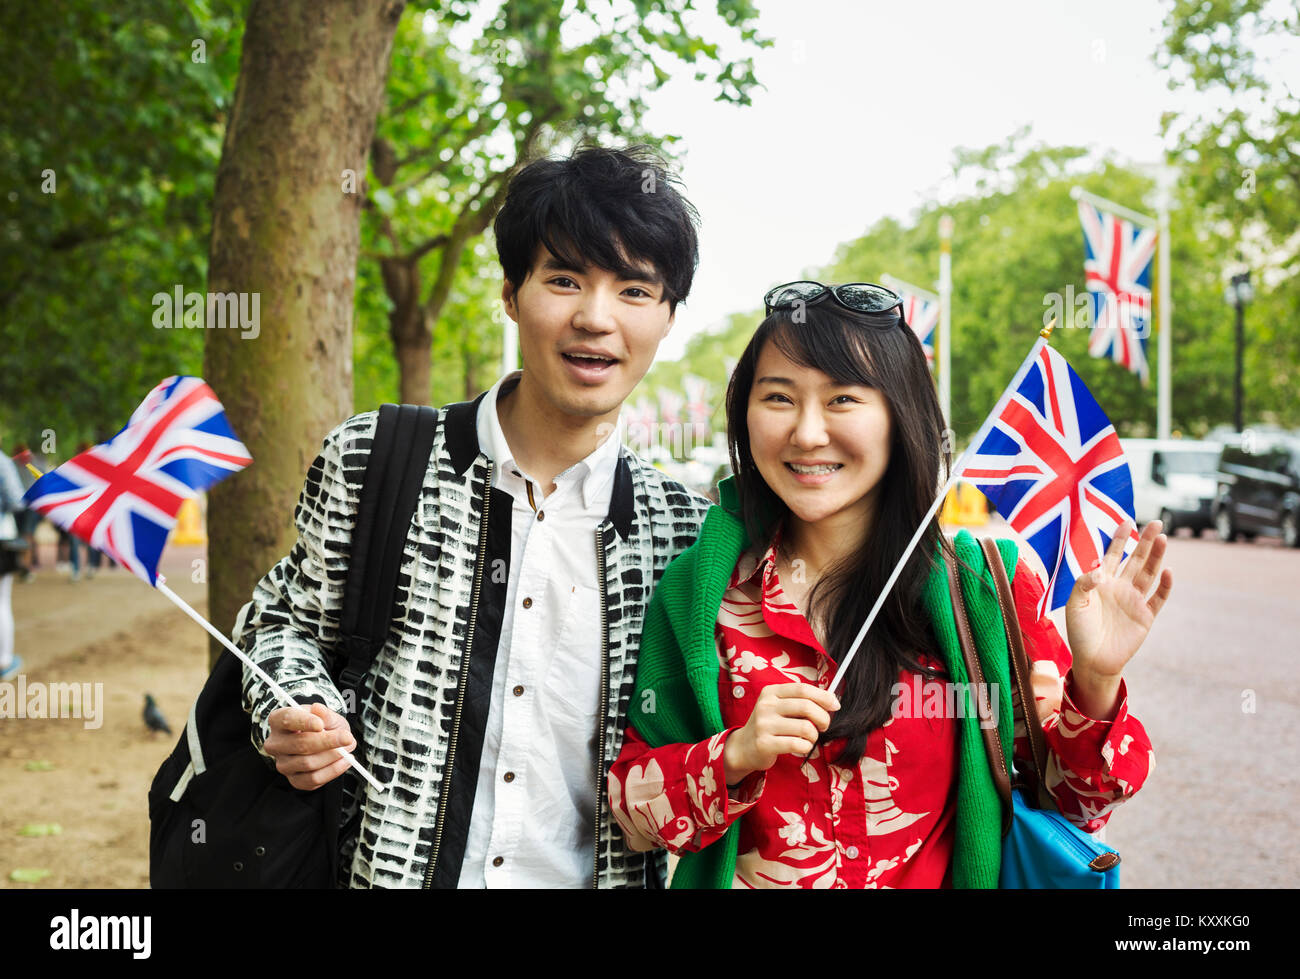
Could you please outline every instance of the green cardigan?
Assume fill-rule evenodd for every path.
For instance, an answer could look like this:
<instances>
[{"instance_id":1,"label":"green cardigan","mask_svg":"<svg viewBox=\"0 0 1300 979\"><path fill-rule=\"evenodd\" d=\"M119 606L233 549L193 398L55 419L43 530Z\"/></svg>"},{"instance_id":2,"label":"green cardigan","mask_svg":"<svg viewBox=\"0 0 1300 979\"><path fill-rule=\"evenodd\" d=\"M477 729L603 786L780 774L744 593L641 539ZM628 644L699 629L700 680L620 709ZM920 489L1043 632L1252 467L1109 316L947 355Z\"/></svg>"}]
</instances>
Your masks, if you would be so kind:
<instances>
[{"instance_id":1,"label":"green cardigan","mask_svg":"<svg viewBox=\"0 0 1300 979\"><path fill-rule=\"evenodd\" d=\"M652 747L678 743L696 743L724 730L718 694L720 666L715 643L715 624L724 591L737 561L750 543L738 513L733 477L719 484L721 503L709 509L698 540L669 564L654 592L647 613L639 652L636 688L628 720ZM970 710L959 720L957 805L952 881L957 888L997 888L1000 868L1002 811L977 717ZM979 543L964 529L955 538L961 581L982 670L999 691L1009 691L1006 635L989 573ZM698 852L682 853L671 886L686 888L729 888L733 882L740 828L738 819L720 840ZM923 602L952 682L969 682L956 633L945 568L938 558L924 590ZM1010 758L1013 718L1010 709L998 710L999 733L1006 756ZM1009 576L1014 574L1018 556L1015 541L1001 540L997 543ZM1011 698L999 696L998 703L1009 707Z\"/></svg>"}]
</instances>

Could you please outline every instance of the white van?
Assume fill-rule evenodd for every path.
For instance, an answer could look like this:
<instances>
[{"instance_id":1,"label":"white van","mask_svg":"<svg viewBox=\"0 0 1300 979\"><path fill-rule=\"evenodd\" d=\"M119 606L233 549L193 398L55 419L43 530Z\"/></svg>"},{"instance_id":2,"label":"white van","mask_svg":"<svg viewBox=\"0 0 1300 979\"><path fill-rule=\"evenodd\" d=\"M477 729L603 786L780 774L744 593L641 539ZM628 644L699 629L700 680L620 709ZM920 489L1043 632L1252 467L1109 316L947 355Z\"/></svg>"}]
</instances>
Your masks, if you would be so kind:
<instances>
[{"instance_id":1,"label":"white van","mask_svg":"<svg viewBox=\"0 0 1300 979\"><path fill-rule=\"evenodd\" d=\"M1133 477L1135 510L1139 529L1149 520L1163 520L1165 533L1172 534L1180 527L1190 527L1193 534L1212 527L1211 507L1217 491L1216 475L1222 447L1220 443L1188 440L1120 439Z\"/></svg>"}]
</instances>

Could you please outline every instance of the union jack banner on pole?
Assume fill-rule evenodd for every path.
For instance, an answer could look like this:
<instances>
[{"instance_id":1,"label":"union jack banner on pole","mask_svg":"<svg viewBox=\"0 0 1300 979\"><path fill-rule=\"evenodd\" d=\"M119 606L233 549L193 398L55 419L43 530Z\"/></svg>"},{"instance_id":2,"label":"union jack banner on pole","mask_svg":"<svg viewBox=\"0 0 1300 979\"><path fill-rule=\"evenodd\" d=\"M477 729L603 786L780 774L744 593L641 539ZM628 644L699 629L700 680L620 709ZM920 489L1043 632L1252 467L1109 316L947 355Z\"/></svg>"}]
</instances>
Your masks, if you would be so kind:
<instances>
[{"instance_id":1,"label":"union jack banner on pole","mask_svg":"<svg viewBox=\"0 0 1300 979\"><path fill-rule=\"evenodd\" d=\"M903 317L921 341L929 367L933 372L935 355L934 342L934 334L940 318L940 303L929 301L904 289L898 289L903 299Z\"/></svg>"},{"instance_id":2,"label":"union jack banner on pole","mask_svg":"<svg viewBox=\"0 0 1300 979\"><path fill-rule=\"evenodd\" d=\"M963 457L956 475L976 485L992 502L1015 531L1035 550L1049 574L1038 616L1065 605L1077 578L1096 567L1124 519L1135 520L1132 477L1114 428L1094 398L1063 357L1040 339ZM1139 538L1134 528L1124 551L1129 554Z\"/></svg>"},{"instance_id":3,"label":"union jack banner on pole","mask_svg":"<svg viewBox=\"0 0 1300 979\"><path fill-rule=\"evenodd\" d=\"M252 463L252 458L228 425L222 404L201 377L171 376L153 388L115 437L78 455L35 481L23 497L27 505L156 587L160 554L184 500Z\"/></svg>"},{"instance_id":4,"label":"union jack banner on pole","mask_svg":"<svg viewBox=\"0 0 1300 979\"><path fill-rule=\"evenodd\" d=\"M697 441L705 441L709 438L712 407L709 401L711 386L707 380L690 374L683 377L683 384L686 394L686 409L689 422L693 426L694 436Z\"/></svg>"},{"instance_id":5,"label":"union jack banner on pole","mask_svg":"<svg viewBox=\"0 0 1300 979\"><path fill-rule=\"evenodd\" d=\"M1080 199L1078 205L1084 235L1086 282L1091 295L1092 331L1088 350L1093 357L1108 357L1138 374L1144 384L1149 380L1149 366L1146 351L1151 325L1151 270L1157 236L1156 229L1141 226L1100 209L1089 201Z\"/></svg>"},{"instance_id":6,"label":"union jack banner on pole","mask_svg":"<svg viewBox=\"0 0 1300 979\"><path fill-rule=\"evenodd\" d=\"M650 399L642 395L635 404L629 401L625 402L621 414L624 424L624 440L635 452L644 453L648 451L653 442L656 419L656 414L654 406Z\"/></svg>"},{"instance_id":7,"label":"union jack banner on pole","mask_svg":"<svg viewBox=\"0 0 1300 979\"><path fill-rule=\"evenodd\" d=\"M658 401L661 420L666 424L673 426L681 425L682 420L681 412L685 405L685 399L677 392L670 389L658 389Z\"/></svg>"}]
</instances>

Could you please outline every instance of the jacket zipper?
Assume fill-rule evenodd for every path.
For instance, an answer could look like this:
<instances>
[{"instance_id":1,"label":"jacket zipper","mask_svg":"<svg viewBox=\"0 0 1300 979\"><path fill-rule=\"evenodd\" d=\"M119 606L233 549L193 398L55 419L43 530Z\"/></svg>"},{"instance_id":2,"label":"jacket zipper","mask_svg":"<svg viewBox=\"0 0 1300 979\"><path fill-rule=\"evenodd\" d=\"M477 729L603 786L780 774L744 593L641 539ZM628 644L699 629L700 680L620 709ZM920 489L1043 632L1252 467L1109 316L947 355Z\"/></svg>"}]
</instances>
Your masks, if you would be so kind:
<instances>
[{"instance_id":1,"label":"jacket zipper","mask_svg":"<svg viewBox=\"0 0 1300 979\"><path fill-rule=\"evenodd\" d=\"M599 733L596 776L597 798L595 825L592 888L597 889L599 882L599 854L605 787L605 759L609 677L607 603L605 567L605 550L602 530L599 526L596 531L596 546L597 572L600 588L601 654L601 691L597 722L599 726Z\"/></svg>"},{"instance_id":2,"label":"jacket zipper","mask_svg":"<svg viewBox=\"0 0 1300 979\"><path fill-rule=\"evenodd\" d=\"M494 463L489 460L484 483L485 488L474 577L472 588L467 642L462 659L453 724L447 753L436 821L434 842L423 884L424 889L430 888L439 854L452 775L469 669L470 657L474 639L485 556Z\"/></svg>"}]
</instances>

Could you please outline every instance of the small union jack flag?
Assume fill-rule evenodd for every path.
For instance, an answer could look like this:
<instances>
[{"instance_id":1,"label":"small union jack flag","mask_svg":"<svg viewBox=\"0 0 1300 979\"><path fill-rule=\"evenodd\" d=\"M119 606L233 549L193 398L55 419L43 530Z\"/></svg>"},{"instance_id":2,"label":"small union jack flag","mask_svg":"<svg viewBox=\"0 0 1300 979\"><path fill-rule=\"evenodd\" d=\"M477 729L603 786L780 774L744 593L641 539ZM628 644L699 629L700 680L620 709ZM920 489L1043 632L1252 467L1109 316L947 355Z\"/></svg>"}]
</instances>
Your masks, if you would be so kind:
<instances>
[{"instance_id":1,"label":"small union jack flag","mask_svg":"<svg viewBox=\"0 0 1300 979\"><path fill-rule=\"evenodd\" d=\"M632 418L633 423L641 426L647 433L652 431L657 421L657 411L655 405L649 398L643 396L638 399Z\"/></svg>"},{"instance_id":2,"label":"small union jack flag","mask_svg":"<svg viewBox=\"0 0 1300 979\"><path fill-rule=\"evenodd\" d=\"M644 451L651 444L655 422L655 411L650 401L642 396L635 405L630 401L625 402L620 411L620 422L623 427L623 439L638 452Z\"/></svg>"},{"instance_id":3,"label":"small union jack flag","mask_svg":"<svg viewBox=\"0 0 1300 979\"><path fill-rule=\"evenodd\" d=\"M926 356L928 366L933 370L935 353L934 346L934 336L940 313L939 304L925 299L906 290L898 290L903 299L903 315L905 320L920 339Z\"/></svg>"},{"instance_id":4,"label":"small union jack flag","mask_svg":"<svg viewBox=\"0 0 1300 979\"><path fill-rule=\"evenodd\" d=\"M686 402L685 406L688 417L698 439L704 439L708 437L713 406L709 402L711 387L708 381L697 376L688 374L682 379L686 394Z\"/></svg>"},{"instance_id":5,"label":"small union jack flag","mask_svg":"<svg viewBox=\"0 0 1300 979\"><path fill-rule=\"evenodd\" d=\"M34 482L23 497L27 505L155 586L162 549L183 502L194 494L252 463L248 451L229 427L222 404L201 377L175 376L165 379L146 396L125 427L110 440L81 453Z\"/></svg>"},{"instance_id":6,"label":"small union jack flag","mask_svg":"<svg viewBox=\"0 0 1300 979\"><path fill-rule=\"evenodd\" d=\"M1151 320L1151 270L1157 235L1156 229L1142 227L1100 210L1088 201L1080 200L1078 204L1084 234L1086 282L1090 293L1093 328L1088 350L1093 357L1108 357L1138 374L1145 385L1150 374L1146 352Z\"/></svg>"},{"instance_id":7,"label":"small union jack flag","mask_svg":"<svg viewBox=\"0 0 1300 979\"><path fill-rule=\"evenodd\" d=\"M682 423L682 412L686 405L685 399L678 392L668 389L658 389L658 402L661 420L672 427Z\"/></svg>"},{"instance_id":8,"label":"small union jack flag","mask_svg":"<svg viewBox=\"0 0 1300 979\"><path fill-rule=\"evenodd\" d=\"M1038 615L1065 605L1077 578L1095 568L1124 519L1134 519L1132 477L1115 429L1081 380L1060 354L1041 339L973 442L958 474L981 489L1011 526L1038 553L1049 576ZM1126 547L1126 554L1139 540L1135 528Z\"/></svg>"}]
</instances>

